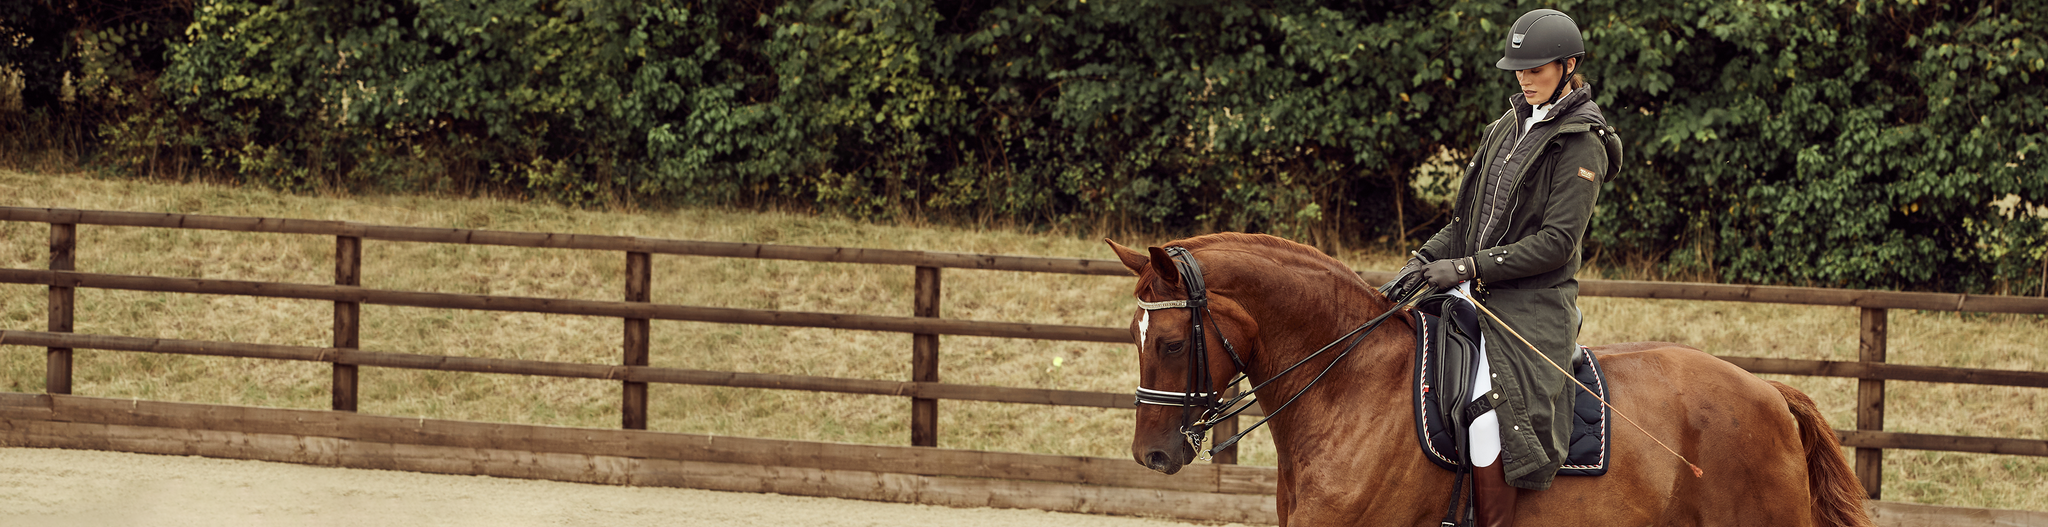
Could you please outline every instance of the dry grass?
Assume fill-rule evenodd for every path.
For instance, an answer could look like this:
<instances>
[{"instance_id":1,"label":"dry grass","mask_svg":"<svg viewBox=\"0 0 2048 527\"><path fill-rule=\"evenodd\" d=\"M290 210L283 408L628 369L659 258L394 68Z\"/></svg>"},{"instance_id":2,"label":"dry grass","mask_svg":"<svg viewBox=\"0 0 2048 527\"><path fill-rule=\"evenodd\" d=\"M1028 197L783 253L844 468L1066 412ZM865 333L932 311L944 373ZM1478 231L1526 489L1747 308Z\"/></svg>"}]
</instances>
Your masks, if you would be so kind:
<instances>
[{"instance_id":1,"label":"dry grass","mask_svg":"<svg viewBox=\"0 0 2048 527\"><path fill-rule=\"evenodd\" d=\"M168 184L0 171L0 205L350 220L383 224L629 235L669 238L1100 258L1109 256L1096 235L861 223L829 217L707 209L602 212L498 200L389 196L295 196L200 184ZM1727 355L1846 360L1855 358L1856 313L1850 308L1586 298L1585 343L1672 340ZM911 269L891 266L655 256L653 297L659 303L907 316ZM364 247L364 285L376 288L587 299L621 299L624 257L614 253L367 241ZM651 387L651 429L681 432L885 444L907 444L908 401L902 398L658 385ZM618 385L613 382L364 368L360 411L371 414L607 428L618 426ZM888 333L655 321L652 363L658 366L896 380L909 376L910 336ZM81 226L78 268L91 272L313 283L331 282L333 241L322 237ZM362 347L378 351L607 363L619 361L621 322L602 318L364 306ZM328 367L316 364L80 350L73 391L90 396L316 409L327 406ZM87 333L322 346L329 343L331 307L321 302L80 289L76 330ZM1121 327L1130 314L1128 278L944 270L943 315L949 318ZM947 337L941 342L942 381L958 383L1120 392L1135 385L1134 351L1126 345ZM945 447L1115 457L1128 455L1129 411L947 401L940 404L940 444ZM1886 454L1886 498L1946 505L2048 510L2048 458L1897 451ZM1896 363L2040 371L2048 369L2038 341L2048 334L2048 320L2029 317L1893 312L1890 359ZM1893 382L1886 428L1896 431L2044 439L2045 390ZM37 269L46 265L47 228L41 224L0 223L0 266ZM0 328L42 330L46 298L41 287L0 285ZM0 391L41 392L43 352L37 347L0 346ZM1781 377L1815 396L1837 428L1852 425L1853 380ZM1392 269L1401 259L1391 254L1355 252L1338 255L1359 269ZM1245 463L1271 465L1275 454L1262 433L1243 446Z\"/></svg>"}]
</instances>

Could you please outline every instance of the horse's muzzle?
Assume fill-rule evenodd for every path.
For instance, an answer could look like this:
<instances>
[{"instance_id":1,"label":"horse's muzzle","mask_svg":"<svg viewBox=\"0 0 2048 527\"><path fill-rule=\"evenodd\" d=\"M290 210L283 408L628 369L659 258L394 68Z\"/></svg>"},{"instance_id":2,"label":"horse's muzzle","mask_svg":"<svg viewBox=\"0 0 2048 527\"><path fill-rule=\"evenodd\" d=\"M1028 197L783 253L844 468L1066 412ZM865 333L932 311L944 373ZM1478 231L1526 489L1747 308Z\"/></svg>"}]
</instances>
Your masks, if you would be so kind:
<instances>
[{"instance_id":1,"label":"horse's muzzle","mask_svg":"<svg viewBox=\"0 0 2048 527\"><path fill-rule=\"evenodd\" d=\"M1192 448L1184 442L1168 442L1163 445L1158 445L1150 447L1137 447L1133 449L1134 458L1138 463L1159 472L1170 475L1177 473L1180 469L1193 461L1195 454Z\"/></svg>"}]
</instances>

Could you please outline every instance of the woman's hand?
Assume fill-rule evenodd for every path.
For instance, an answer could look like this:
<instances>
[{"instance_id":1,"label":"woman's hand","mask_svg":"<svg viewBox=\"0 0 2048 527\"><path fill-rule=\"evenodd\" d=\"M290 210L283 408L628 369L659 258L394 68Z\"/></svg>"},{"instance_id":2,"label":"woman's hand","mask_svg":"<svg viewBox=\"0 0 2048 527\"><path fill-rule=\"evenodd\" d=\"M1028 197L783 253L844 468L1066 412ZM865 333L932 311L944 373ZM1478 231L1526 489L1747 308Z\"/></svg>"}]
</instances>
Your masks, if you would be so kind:
<instances>
[{"instance_id":1,"label":"woman's hand","mask_svg":"<svg viewBox=\"0 0 2048 527\"><path fill-rule=\"evenodd\" d=\"M1380 294L1390 299L1399 300L1396 296L1403 296L1425 280L1422 274L1416 271L1425 265L1421 257L1417 256L1409 259L1396 273L1394 278L1379 287Z\"/></svg>"},{"instance_id":2,"label":"woman's hand","mask_svg":"<svg viewBox=\"0 0 2048 527\"><path fill-rule=\"evenodd\" d=\"M1476 270L1471 257L1439 260L1425 265L1421 273L1432 286L1439 289L1448 289L1455 286L1459 283L1475 278Z\"/></svg>"}]
</instances>

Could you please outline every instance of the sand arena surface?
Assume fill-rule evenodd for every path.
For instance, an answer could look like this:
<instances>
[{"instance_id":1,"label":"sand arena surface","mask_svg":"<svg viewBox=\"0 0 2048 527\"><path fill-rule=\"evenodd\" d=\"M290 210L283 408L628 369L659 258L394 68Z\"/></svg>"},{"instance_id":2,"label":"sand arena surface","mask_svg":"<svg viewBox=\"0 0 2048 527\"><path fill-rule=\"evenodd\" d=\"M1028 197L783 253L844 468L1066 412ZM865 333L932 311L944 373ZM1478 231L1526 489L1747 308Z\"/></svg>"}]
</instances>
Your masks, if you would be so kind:
<instances>
[{"instance_id":1,"label":"sand arena surface","mask_svg":"<svg viewBox=\"0 0 2048 527\"><path fill-rule=\"evenodd\" d=\"M1162 520L1007 509L963 509L837 499L663 488L627 487L544 481L337 468L254 461L54 449L0 448L0 526L355 526L378 525L435 526L761 526L1186 527L1192 524Z\"/></svg>"}]
</instances>

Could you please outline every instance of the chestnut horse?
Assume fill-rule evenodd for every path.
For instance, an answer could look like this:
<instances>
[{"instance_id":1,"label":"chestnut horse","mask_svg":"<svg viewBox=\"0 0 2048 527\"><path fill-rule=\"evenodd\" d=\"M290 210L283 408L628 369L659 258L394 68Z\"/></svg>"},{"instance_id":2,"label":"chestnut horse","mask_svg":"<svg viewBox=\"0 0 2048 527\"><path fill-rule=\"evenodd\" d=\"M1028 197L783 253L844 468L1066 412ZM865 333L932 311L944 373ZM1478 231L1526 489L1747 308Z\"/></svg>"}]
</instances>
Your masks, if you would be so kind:
<instances>
[{"instance_id":1,"label":"chestnut horse","mask_svg":"<svg viewBox=\"0 0 2048 527\"><path fill-rule=\"evenodd\" d=\"M1242 364L1267 414L1298 393L1300 397L1268 422L1278 455L1277 509L1281 525L1437 525L1447 507L1453 476L1424 458L1414 429L1411 388L1414 334L1405 313L1394 315L1311 386L1311 381L1334 361L1342 344L1287 373L1281 372L1395 306L1345 265L1311 247L1269 236L1223 233L1169 243L1186 249L1206 287L1206 314L1195 327L1190 314L1201 306L1177 307L1190 296L1172 256L1159 246L1142 253L1106 240L1123 263L1139 277L1135 293L1146 309L1134 314L1130 331L1139 348L1141 398L1196 392L1205 399L1222 390ZM1602 477L1558 477L1549 490L1520 492L1516 524L1526 526L1639 525L1678 526L1871 526L1863 507L1863 490L1840 453L1838 440L1806 395L1788 386L1766 381L1694 348L1652 341L1591 348L1608 376L1613 406L1704 470L1697 478L1682 460L1630 426L1614 426L1610 471ZM1170 475L1194 460L1197 452L1183 432L1190 414L1182 408L1145 404L1138 407L1132 453L1139 463Z\"/></svg>"}]
</instances>

